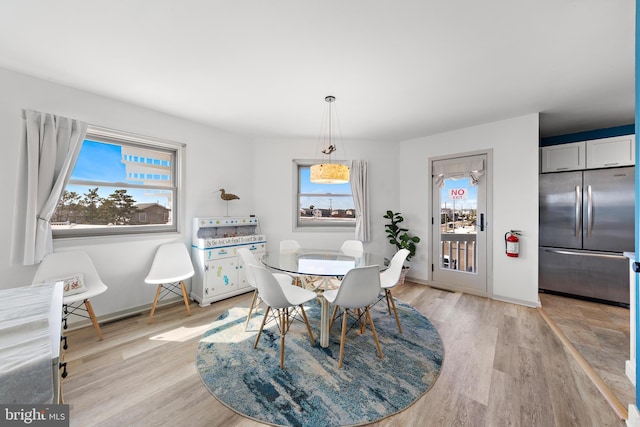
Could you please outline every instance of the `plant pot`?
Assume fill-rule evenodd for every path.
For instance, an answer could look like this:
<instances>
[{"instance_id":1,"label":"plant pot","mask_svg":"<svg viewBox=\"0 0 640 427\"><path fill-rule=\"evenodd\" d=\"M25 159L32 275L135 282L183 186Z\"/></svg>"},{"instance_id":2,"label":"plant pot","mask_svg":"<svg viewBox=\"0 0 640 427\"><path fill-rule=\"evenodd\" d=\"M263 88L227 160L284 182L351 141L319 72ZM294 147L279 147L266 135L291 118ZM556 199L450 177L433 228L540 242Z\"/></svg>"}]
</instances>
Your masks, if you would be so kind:
<instances>
[{"instance_id":1,"label":"plant pot","mask_svg":"<svg viewBox=\"0 0 640 427\"><path fill-rule=\"evenodd\" d=\"M405 281L406 276L409 269L409 267L403 267L400 274L397 284L403 284Z\"/></svg>"}]
</instances>

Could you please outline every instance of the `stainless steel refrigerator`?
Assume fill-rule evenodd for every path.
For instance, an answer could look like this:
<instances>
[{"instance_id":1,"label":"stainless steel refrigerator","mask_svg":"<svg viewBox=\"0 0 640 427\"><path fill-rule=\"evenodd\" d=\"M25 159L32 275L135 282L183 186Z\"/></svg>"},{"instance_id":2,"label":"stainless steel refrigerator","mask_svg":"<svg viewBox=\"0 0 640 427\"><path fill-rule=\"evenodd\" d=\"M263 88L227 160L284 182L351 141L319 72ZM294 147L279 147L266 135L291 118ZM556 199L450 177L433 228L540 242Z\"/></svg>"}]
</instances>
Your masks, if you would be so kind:
<instances>
[{"instance_id":1,"label":"stainless steel refrigerator","mask_svg":"<svg viewBox=\"0 0 640 427\"><path fill-rule=\"evenodd\" d=\"M629 260L622 255L624 251L634 252L634 201L635 187L634 166L627 167L541 174L539 182L539 289L602 300L629 306Z\"/></svg>"}]
</instances>

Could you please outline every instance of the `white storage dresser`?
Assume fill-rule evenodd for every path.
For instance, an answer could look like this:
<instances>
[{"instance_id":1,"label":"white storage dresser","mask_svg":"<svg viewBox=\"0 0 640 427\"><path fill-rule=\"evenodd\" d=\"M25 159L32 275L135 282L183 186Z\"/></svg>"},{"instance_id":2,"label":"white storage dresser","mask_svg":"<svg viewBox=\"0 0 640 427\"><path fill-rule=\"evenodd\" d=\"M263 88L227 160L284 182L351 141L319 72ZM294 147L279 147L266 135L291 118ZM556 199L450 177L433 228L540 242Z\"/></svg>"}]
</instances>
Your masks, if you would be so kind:
<instances>
[{"instance_id":1,"label":"white storage dresser","mask_svg":"<svg viewBox=\"0 0 640 427\"><path fill-rule=\"evenodd\" d=\"M246 280L245 268L237 252L240 247L248 248L259 260L263 257L266 249L266 240L264 235L260 234L258 218L253 217L213 217L209 218L194 218L193 223L192 246L192 257L194 265L195 273L192 283L190 296L202 306L208 305L213 302L253 290Z\"/></svg>"}]
</instances>

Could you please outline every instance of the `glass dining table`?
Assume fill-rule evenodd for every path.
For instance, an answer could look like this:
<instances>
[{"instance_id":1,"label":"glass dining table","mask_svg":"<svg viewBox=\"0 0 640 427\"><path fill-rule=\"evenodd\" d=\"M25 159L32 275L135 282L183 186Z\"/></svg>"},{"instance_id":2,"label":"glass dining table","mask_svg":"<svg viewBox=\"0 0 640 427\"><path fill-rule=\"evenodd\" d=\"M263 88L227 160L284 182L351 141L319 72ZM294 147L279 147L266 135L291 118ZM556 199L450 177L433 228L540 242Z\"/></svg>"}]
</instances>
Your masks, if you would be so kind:
<instances>
[{"instance_id":1,"label":"glass dining table","mask_svg":"<svg viewBox=\"0 0 640 427\"><path fill-rule=\"evenodd\" d=\"M325 290L335 287L331 279L338 276L343 276L352 268L374 265L379 265L381 272L387 268L389 260L382 256L374 253L366 252L359 254L351 254L335 250L309 249L301 249L297 251L267 251L262 260L263 264L271 269L286 273L303 276L314 276L319 278L318 282L307 286L317 292L321 306L320 345L325 349L329 344L329 325L330 321L329 304L321 294Z\"/></svg>"}]
</instances>

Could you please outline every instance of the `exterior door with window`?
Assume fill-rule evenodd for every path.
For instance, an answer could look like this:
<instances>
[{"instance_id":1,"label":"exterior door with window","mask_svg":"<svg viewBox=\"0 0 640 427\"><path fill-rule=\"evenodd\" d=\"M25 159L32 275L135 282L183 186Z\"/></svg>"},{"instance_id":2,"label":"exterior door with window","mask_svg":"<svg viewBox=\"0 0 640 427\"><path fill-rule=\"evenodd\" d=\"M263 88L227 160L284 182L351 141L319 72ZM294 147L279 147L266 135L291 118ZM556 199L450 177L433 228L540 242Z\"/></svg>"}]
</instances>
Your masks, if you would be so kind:
<instances>
[{"instance_id":1,"label":"exterior door with window","mask_svg":"<svg viewBox=\"0 0 640 427\"><path fill-rule=\"evenodd\" d=\"M432 243L432 280L436 286L452 290L462 291L479 295L487 295L487 170L487 153L432 161L433 184Z\"/></svg>"}]
</instances>

